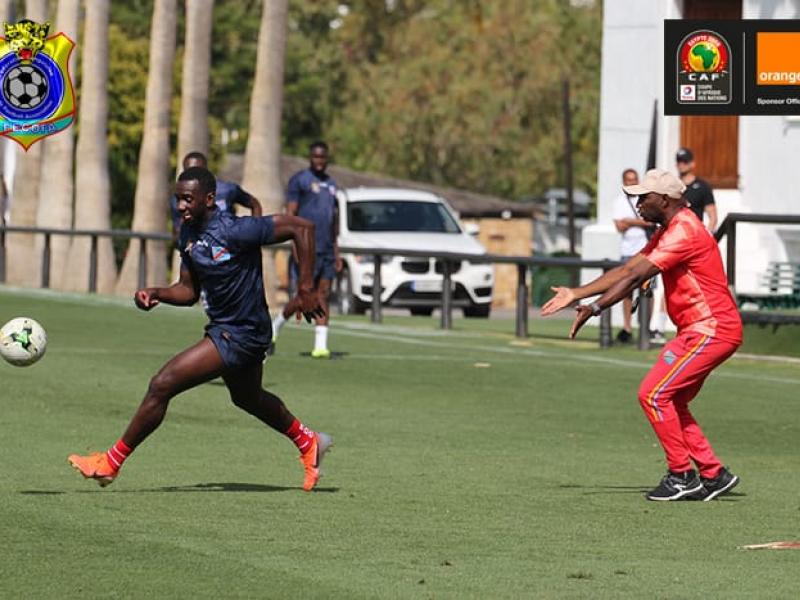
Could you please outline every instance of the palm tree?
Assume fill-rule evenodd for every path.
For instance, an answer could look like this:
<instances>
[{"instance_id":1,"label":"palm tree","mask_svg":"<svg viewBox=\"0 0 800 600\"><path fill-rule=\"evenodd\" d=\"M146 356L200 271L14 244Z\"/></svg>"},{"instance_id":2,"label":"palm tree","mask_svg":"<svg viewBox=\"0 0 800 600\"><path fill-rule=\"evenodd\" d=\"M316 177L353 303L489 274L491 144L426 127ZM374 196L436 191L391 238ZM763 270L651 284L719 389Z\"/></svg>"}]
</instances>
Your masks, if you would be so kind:
<instances>
[{"instance_id":1,"label":"palm tree","mask_svg":"<svg viewBox=\"0 0 800 600\"><path fill-rule=\"evenodd\" d=\"M7 189L5 183L4 160L7 144L12 143L4 139L0 139L0 224L5 223L5 213L8 198ZM0 22L12 22L13 18L13 8L12 6L13 0L0 0Z\"/></svg>"},{"instance_id":2,"label":"palm tree","mask_svg":"<svg viewBox=\"0 0 800 600\"><path fill-rule=\"evenodd\" d=\"M174 0L155 0L151 28L149 69L147 82L143 137L139 156L138 179L134 200L133 230L143 232L166 232L166 202L169 192L169 153L170 107L172 88L172 72L176 46L176 4ZM137 286L140 241L131 239L116 287L116 293L123 295L133 294ZM163 285L166 281L166 245L162 242L147 242L147 285Z\"/></svg>"},{"instance_id":3,"label":"palm tree","mask_svg":"<svg viewBox=\"0 0 800 600\"><path fill-rule=\"evenodd\" d=\"M209 143L208 120L208 97L211 54L211 36L214 0L185 0L186 18L185 45L183 60L182 73L181 105L178 135L178 161L190 151L196 150L207 154Z\"/></svg>"},{"instance_id":4,"label":"palm tree","mask_svg":"<svg viewBox=\"0 0 800 600\"><path fill-rule=\"evenodd\" d=\"M72 226L73 212L73 166L74 136L72 127L68 128L50 138L43 151L42 160L46 167L41 173L36 221L37 227L44 227L68 229ZM57 235L52 238L51 249L50 287L57 288L63 287L70 241L69 237ZM56 19L55 31L64 33L77 42L80 0L59 0ZM75 52L74 49L69 58L69 72L74 73ZM40 256L44 239L37 239L35 256Z\"/></svg>"},{"instance_id":5,"label":"palm tree","mask_svg":"<svg viewBox=\"0 0 800 600\"><path fill-rule=\"evenodd\" d=\"M250 104L249 130L245 156L243 187L260 200L266 214L278 212L283 204L283 196L280 175L280 145L283 92L284 59L286 39L288 0L264 0L262 4L262 15L258 43L255 79ZM276 299L276 275L273 254L264 252L265 287L269 303L274 303Z\"/></svg>"},{"instance_id":6,"label":"palm tree","mask_svg":"<svg viewBox=\"0 0 800 600\"><path fill-rule=\"evenodd\" d=\"M110 181L108 161L107 123L108 119L108 33L110 0L87 0L82 51L81 80L81 104L79 114L79 134L77 142L76 173L76 184L81 193L76 196L74 221L76 229L109 229L111 225L110 218ZM88 286L91 245L89 238L75 237L72 242L69 253L66 287L73 290L88 291ZM112 244L110 238L100 238L98 242L97 289L98 293L113 293L116 278L116 268Z\"/></svg>"},{"instance_id":7,"label":"palm tree","mask_svg":"<svg viewBox=\"0 0 800 600\"><path fill-rule=\"evenodd\" d=\"M207 155L209 143L208 118L208 99L211 52L211 32L212 28L214 0L185 0L186 19L185 40L182 70L181 106L178 135L177 170L179 175L182 168L180 161L189 151L199 151ZM176 280L179 269L181 255L174 250L172 260L172 278Z\"/></svg>"},{"instance_id":8,"label":"palm tree","mask_svg":"<svg viewBox=\"0 0 800 600\"><path fill-rule=\"evenodd\" d=\"M17 150L17 156L11 200L9 223L16 226L34 226L36 222L42 152L46 140L40 140L26 151L20 147ZM35 254L35 236L28 234L10 234L7 238L7 281L13 284L38 286L40 281L40 255ZM25 17L39 23L47 21L47 0L25 0Z\"/></svg>"}]
</instances>

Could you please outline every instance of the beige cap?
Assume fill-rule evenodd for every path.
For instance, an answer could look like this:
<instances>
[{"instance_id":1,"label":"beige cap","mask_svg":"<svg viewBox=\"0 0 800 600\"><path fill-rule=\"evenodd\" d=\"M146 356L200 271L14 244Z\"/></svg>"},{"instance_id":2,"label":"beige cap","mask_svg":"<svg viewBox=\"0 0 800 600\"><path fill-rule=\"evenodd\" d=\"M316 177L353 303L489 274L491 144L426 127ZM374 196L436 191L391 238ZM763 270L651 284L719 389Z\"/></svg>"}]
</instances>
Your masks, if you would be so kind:
<instances>
[{"instance_id":1,"label":"beige cap","mask_svg":"<svg viewBox=\"0 0 800 600\"><path fill-rule=\"evenodd\" d=\"M661 169L651 169L646 172L641 184L629 186L623 186L623 190L628 194L638 196L653 192L658 194L662 194L676 199L680 199L686 187L676 176L669 172Z\"/></svg>"}]
</instances>

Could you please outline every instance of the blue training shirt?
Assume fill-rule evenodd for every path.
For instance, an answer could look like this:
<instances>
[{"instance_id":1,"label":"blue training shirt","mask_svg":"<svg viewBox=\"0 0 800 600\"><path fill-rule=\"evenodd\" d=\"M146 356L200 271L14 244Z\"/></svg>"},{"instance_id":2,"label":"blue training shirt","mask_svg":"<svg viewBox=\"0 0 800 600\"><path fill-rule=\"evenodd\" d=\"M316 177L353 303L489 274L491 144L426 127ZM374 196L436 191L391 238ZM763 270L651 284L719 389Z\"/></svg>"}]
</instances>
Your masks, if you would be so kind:
<instances>
[{"instance_id":1,"label":"blue training shirt","mask_svg":"<svg viewBox=\"0 0 800 600\"><path fill-rule=\"evenodd\" d=\"M216 186L215 203L220 211L227 212L232 215L235 215L235 204L239 204L248 208L252 208L251 196L242 189L238 184L217 179ZM179 230L182 222L177 200L174 193L170 199L171 216L174 230Z\"/></svg>"},{"instance_id":2,"label":"blue training shirt","mask_svg":"<svg viewBox=\"0 0 800 600\"><path fill-rule=\"evenodd\" d=\"M271 320L265 298L261 265L261 246L273 242L274 228L273 217L233 217L228 213L217 209L213 211L205 227L201 230L188 226L182 227L179 244L183 265L193 273L200 285L203 304L210 321L206 328L223 325L251 341L266 345L271 342L272 334Z\"/></svg>"},{"instance_id":3,"label":"blue training shirt","mask_svg":"<svg viewBox=\"0 0 800 600\"><path fill-rule=\"evenodd\" d=\"M309 168L297 173L289 180L287 194L287 202L298 202L298 211L297 215L313 222L315 226L316 254L332 254L334 249L333 223L337 208L335 180L326 173L316 174Z\"/></svg>"}]
</instances>

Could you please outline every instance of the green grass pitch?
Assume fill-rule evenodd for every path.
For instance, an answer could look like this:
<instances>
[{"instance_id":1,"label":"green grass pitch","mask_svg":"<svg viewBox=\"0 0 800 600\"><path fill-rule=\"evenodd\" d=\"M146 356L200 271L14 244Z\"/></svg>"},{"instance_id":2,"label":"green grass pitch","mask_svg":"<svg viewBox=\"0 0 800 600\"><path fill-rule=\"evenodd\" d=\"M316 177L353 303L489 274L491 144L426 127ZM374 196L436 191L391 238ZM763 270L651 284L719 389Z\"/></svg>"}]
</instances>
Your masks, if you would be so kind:
<instances>
[{"instance_id":1,"label":"green grass pitch","mask_svg":"<svg viewBox=\"0 0 800 600\"><path fill-rule=\"evenodd\" d=\"M156 369L173 354L199 338L205 320L200 310L160 307L147 315L120 301L26 293L0 288L0 322L22 314L40 320L50 336L49 348L42 362L24 370L0 362L0 598L797 598L800 551L738 550L741 545L800 538L800 430L800 375L797 364L732 359L710 378L693 409L721 457L743 480L733 496L710 503L647 503L642 496L664 473L663 457L634 394L654 354L627 349L599 350L590 329L579 342L565 342L568 321L532 322L537 335L519 344L511 335L511 322L457 322L454 332L438 332L435 319L388 318L382 326L371 326L365 317L334 319L330 347L345 356L319 363L301 355L312 346L311 327L288 327L265 371L265 383L309 426L330 432L336 440L317 493L301 492L302 472L292 444L231 405L224 386L209 383L174 399L165 423L130 459L119 479L106 490L84 480L66 464L67 453L103 449L118 438Z\"/></svg>"}]
</instances>

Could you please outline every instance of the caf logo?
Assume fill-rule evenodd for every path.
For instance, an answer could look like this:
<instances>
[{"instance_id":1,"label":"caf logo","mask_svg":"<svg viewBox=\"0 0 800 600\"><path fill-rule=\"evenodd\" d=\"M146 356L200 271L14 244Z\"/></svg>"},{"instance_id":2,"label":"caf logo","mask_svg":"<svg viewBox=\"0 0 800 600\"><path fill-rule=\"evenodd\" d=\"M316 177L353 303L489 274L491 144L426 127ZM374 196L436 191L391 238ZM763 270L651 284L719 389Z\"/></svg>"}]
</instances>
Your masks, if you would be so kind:
<instances>
[{"instance_id":1,"label":"caf logo","mask_svg":"<svg viewBox=\"0 0 800 600\"><path fill-rule=\"evenodd\" d=\"M676 58L678 81L678 103L705 104L727 104L731 102L731 75L730 71L731 57L730 47L724 37L712 31L703 30L693 32L683 38L679 45Z\"/></svg>"},{"instance_id":2,"label":"caf logo","mask_svg":"<svg viewBox=\"0 0 800 600\"><path fill-rule=\"evenodd\" d=\"M36 141L64 130L73 123L75 112L75 98L68 67L69 58L75 43L63 33L48 37L50 23L40 24L26 19L14 24L4 23L5 38L0 38L0 136L9 138L20 144L26 150Z\"/></svg>"}]
</instances>

